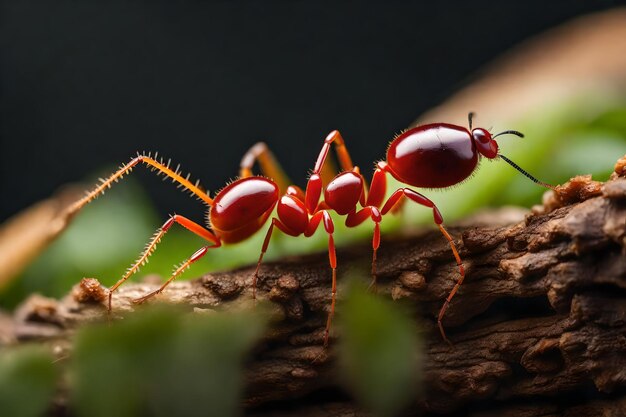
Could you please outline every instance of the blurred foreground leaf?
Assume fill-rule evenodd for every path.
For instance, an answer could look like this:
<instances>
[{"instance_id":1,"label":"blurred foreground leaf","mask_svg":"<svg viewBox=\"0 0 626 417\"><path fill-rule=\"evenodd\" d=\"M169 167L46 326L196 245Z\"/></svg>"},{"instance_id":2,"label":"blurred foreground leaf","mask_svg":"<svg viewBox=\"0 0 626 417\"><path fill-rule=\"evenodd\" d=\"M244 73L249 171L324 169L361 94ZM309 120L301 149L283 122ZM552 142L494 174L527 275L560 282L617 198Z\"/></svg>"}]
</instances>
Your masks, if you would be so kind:
<instances>
[{"instance_id":1,"label":"blurred foreground leaf","mask_svg":"<svg viewBox=\"0 0 626 417\"><path fill-rule=\"evenodd\" d=\"M412 320L400 311L397 305L367 292L360 286L353 284L347 293L346 299L342 304L338 321L343 333L339 342L341 369L347 386L361 404L378 416L393 416L405 408L416 396L421 379L422 351L421 342L418 336L418 330Z\"/></svg>"},{"instance_id":2,"label":"blurred foreground leaf","mask_svg":"<svg viewBox=\"0 0 626 417\"><path fill-rule=\"evenodd\" d=\"M73 401L79 416L114 416L118 417L142 415L157 416L235 416L240 414L240 402L243 386L242 366L245 355L265 329L265 318L257 309L253 312L197 314L182 314L170 308L156 307L133 315L123 322L83 329L77 337L74 364L74 385Z\"/></svg>"},{"instance_id":3,"label":"blurred foreground leaf","mask_svg":"<svg viewBox=\"0 0 626 417\"><path fill-rule=\"evenodd\" d=\"M0 415L10 417L20 417L39 416L43 415L50 405L55 388L57 372L53 364L53 358L45 349L30 346L3 353L0 357Z\"/></svg>"}]
</instances>

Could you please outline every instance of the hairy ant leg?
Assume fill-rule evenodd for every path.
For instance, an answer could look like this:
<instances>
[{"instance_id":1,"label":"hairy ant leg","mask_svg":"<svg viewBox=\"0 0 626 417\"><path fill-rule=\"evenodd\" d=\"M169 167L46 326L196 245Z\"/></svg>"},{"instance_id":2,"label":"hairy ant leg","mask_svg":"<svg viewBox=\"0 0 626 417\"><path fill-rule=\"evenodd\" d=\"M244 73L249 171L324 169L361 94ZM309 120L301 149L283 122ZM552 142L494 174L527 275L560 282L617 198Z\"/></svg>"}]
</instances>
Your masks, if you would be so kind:
<instances>
[{"instance_id":1,"label":"hairy ant leg","mask_svg":"<svg viewBox=\"0 0 626 417\"><path fill-rule=\"evenodd\" d=\"M207 194L200 186L198 182L193 183L189 181L189 175L184 177L178 168L172 170L170 167L170 161L163 163L163 161L157 160L157 155L153 158L149 155L140 154L128 163L122 166L115 172L105 179L101 179L99 185L89 192L81 199L68 208L68 213L72 216L87 204L102 194L115 183L122 179L126 175L130 173L137 164L142 163L149 167L158 174L162 174L171 179L185 189L209 206L213 204L213 200Z\"/></svg>"},{"instance_id":2,"label":"hairy ant leg","mask_svg":"<svg viewBox=\"0 0 626 417\"><path fill-rule=\"evenodd\" d=\"M189 175L183 177L178 166L175 170L170 167L170 161L164 163L155 153L155 156L140 154L126 164L121 166L118 170L106 178L100 180L100 184L90 191L82 198L69 207L67 212L69 216L73 216L85 206L99 196L133 170L140 163L144 164L152 170L169 178L180 187L184 188L209 206L213 204L213 199L200 187L199 182L192 183L189 179ZM136 262L129 268L124 276L113 286L109 289L108 306L108 312L111 312L112 293L144 264L148 258L155 250L159 242L173 223L177 222L196 234L219 245L219 239L212 232L182 216L176 215L164 222L162 227L158 229Z\"/></svg>"},{"instance_id":3,"label":"hairy ant leg","mask_svg":"<svg viewBox=\"0 0 626 417\"><path fill-rule=\"evenodd\" d=\"M449 305L452 299L464 281L465 276L465 272L462 261L455 244L452 238L443 225L443 218L440 212L434 203L429 199L421 194L414 191L408 188L402 188L395 191L389 198L381 210L381 214L384 215L392 209L394 205L398 204L401 199L405 197L419 204L432 209L434 221L437 225L443 235L449 243L459 269L460 277L457 281L440 310L437 321L440 332L443 338L447 343L451 344L445 333L442 323L442 320Z\"/></svg>"},{"instance_id":4,"label":"hairy ant leg","mask_svg":"<svg viewBox=\"0 0 626 417\"><path fill-rule=\"evenodd\" d=\"M219 240L215 245L211 246L205 246L201 248L195 252L190 257L177 267L168 280L164 283L158 289L147 294L143 296L133 300L133 303L140 304L157 295L161 293L174 279L191 266L191 264L197 261L203 257L207 253L209 249L216 248L222 245L220 244Z\"/></svg>"},{"instance_id":5,"label":"hairy ant leg","mask_svg":"<svg viewBox=\"0 0 626 417\"><path fill-rule=\"evenodd\" d=\"M109 290L108 297L108 312L111 313L112 296L113 292L131 276L140 270L138 269L147 262L149 257L154 253L157 245L174 223L178 223L186 229L208 241L214 244L209 248L218 247L222 244L219 239L211 231L183 216L179 215L173 215L159 228L148 243L138 259L135 262L126 272L123 277L116 282Z\"/></svg>"}]
</instances>

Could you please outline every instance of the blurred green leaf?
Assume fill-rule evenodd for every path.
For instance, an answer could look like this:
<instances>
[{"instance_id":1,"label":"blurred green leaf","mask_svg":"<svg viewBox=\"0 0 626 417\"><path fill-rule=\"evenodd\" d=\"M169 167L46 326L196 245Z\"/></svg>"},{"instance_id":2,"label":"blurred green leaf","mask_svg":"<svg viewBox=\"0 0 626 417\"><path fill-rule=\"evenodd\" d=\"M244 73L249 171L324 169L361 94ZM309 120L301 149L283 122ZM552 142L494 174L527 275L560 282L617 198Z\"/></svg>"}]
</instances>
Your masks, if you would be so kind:
<instances>
[{"instance_id":1,"label":"blurred green leaf","mask_svg":"<svg viewBox=\"0 0 626 417\"><path fill-rule=\"evenodd\" d=\"M265 324L263 311L257 309L255 315L251 312L199 314L184 314L171 308L156 306L132 315L123 322L83 329L77 337L74 362L73 402L79 415L94 417L114 416L119 417L142 415L159 416L235 416L240 414L240 400L243 386L242 365L245 355L263 331Z\"/></svg>"},{"instance_id":2,"label":"blurred green leaf","mask_svg":"<svg viewBox=\"0 0 626 417\"><path fill-rule=\"evenodd\" d=\"M97 417L113 416L122 417L140 415L139 411L145 409L145 399L151 389L152 381L165 361L169 359L180 322L180 314L164 309L151 309L147 311L134 314L123 322L110 325L102 325L85 328L80 331L76 338L73 366L74 372L73 401L79 415Z\"/></svg>"},{"instance_id":3,"label":"blurred green leaf","mask_svg":"<svg viewBox=\"0 0 626 417\"><path fill-rule=\"evenodd\" d=\"M155 416L169 417L174 415L183 417L208 416L234 416L240 414L243 385L243 372L242 365L245 355L263 332L265 325L262 316L249 313L242 314L215 314L195 320L191 320L183 327L174 347L173 357L164 364L160 383L155 386L153 409Z\"/></svg>"},{"instance_id":4,"label":"blurred green leaf","mask_svg":"<svg viewBox=\"0 0 626 417\"><path fill-rule=\"evenodd\" d=\"M626 106L622 105L612 106L605 111L601 113L595 118L589 121L588 127L593 128L601 128L608 129L612 131L626 133Z\"/></svg>"},{"instance_id":5,"label":"blurred green leaf","mask_svg":"<svg viewBox=\"0 0 626 417\"><path fill-rule=\"evenodd\" d=\"M57 371L54 366L52 355L42 348L30 346L5 352L0 357L0 414L4 416L19 417L42 416L50 406L57 378Z\"/></svg>"},{"instance_id":6,"label":"blurred green leaf","mask_svg":"<svg viewBox=\"0 0 626 417\"><path fill-rule=\"evenodd\" d=\"M341 369L347 386L359 402L378 416L393 416L402 410L416 397L422 374L422 348L418 330L412 320L400 311L397 306L387 300L367 292L360 286L353 283L348 291L340 309L341 313L338 317L338 324L341 328L342 333L339 346Z\"/></svg>"}]
</instances>

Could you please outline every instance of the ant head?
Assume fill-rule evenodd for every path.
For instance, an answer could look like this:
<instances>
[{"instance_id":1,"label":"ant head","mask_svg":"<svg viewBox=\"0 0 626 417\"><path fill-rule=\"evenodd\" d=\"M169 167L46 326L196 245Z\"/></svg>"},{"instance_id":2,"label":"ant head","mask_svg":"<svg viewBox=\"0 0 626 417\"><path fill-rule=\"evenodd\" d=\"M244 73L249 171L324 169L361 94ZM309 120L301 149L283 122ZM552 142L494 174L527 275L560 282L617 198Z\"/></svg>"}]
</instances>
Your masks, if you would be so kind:
<instances>
[{"instance_id":1,"label":"ant head","mask_svg":"<svg viewBox=\"0 0 626 417\"><path fill-rule=\"evenodd\" d=\"M471 111L468 115L469 128L473 139L477 149L480 154L490 159L495 159L498 155L498 145L495 138L501 135L508 134L512 134L520 137L524 137L523 133L513 130L504 131L492 136L488 130L481 128L476 128L472 129L472 124L475 114Z\"/></svg>"},{"instance_id":2,"label":"ant head","mask_svg":"<svg viewBox=\"0 0 626 417\"><path fill-rule=\"evenodd\" d=\"M484 156L491 159L497 157L498 153L498 144L493 138L490 132L485 129L481 128L476 128L471 131L474 142L479 153Z\"/></svg>"},{"instance_id":3,"label":"ant head","mask_svg":"<svg viewBox=\"0 0 626 417\"><path fill-rule=\"evenodd\" d=\"M556 191L555 187L544 182L540 181L531 175L512 161L503 155L498 153L498 145L495 138L501 135L510 134L523 138L524 136L521 132L514 130L507 130L494 135L485 129L479 128L472 129L472 122L475 115L472 111L468 115L469 129L477 149L480 154L488 158L492 159L499 157L528 178L537 184L551 189Z\"/></svg>"}]
</instances>

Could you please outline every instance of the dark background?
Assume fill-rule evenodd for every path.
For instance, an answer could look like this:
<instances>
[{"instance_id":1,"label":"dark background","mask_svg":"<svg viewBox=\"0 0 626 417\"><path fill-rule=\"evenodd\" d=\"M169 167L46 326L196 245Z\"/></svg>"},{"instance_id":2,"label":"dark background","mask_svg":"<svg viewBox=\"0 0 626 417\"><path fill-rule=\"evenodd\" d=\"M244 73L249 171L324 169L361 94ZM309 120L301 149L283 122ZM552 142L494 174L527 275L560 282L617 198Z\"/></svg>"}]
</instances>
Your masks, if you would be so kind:
<instances>
[{"instance_id":1,"label":"dark background","mask_svg":"<svg viewBox=\"0 0 626 417\"><path fill-rule=\"evenodd\" d=\"M178 162L213 192L236 175L240 157L255 141L266 140L295 182L302 185L317 156L324 137L332 129L342 130L356 163L366 168L382 157L389 139L424 111L437 104L475 77L484 65L519 42L574 17L616 5L615 1L544 1L503 2L477 1L343 3L302 1L146 3L51 1L17 1L2 3L0 65L0 221L37 200L48 196L63 184L106 172L141 150L156 150ZM140 169L135 174L156 201L163 213L187 210L196 205Z\"/></svg>"}]
</instances>

